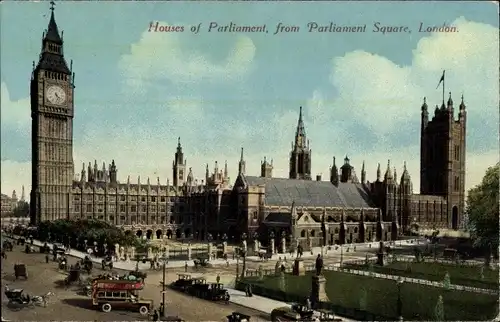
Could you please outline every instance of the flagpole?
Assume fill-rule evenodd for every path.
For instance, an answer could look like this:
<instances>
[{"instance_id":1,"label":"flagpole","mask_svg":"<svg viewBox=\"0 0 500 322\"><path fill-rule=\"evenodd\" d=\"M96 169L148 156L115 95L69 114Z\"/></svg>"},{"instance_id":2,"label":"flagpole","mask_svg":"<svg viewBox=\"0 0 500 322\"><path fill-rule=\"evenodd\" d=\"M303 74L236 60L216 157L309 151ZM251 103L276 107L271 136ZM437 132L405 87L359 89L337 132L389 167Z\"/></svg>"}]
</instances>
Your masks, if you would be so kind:
<instances>
[{"instance_id":1,"label":"flagpole","mask_svg":"<svg viewBox=\"0 0 500 322\"><path fill-rule=\"evenodd\" d=\"M442 94L442 103L444 106L445 100L445 71L443 71L443 79Z\"/></svg>"}]
</instances>

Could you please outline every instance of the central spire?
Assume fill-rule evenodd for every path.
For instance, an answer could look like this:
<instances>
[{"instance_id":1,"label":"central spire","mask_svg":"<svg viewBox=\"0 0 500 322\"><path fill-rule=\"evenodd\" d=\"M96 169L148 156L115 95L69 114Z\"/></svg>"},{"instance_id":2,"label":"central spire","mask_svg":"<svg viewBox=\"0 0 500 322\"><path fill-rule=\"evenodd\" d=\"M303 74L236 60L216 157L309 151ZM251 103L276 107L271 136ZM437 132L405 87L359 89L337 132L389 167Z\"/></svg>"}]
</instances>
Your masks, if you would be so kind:
<instances>
[{"instance_id":1,"label":"central spire","mask_svg":"<svg viewBox=\"0 0 500 322\"><path fill-rule=\"evenodd\" d=\"M63 42L58 30L58 27L55 21L54 10L54 5L55 5L54 1L49 2L51 6L50 8L51 12L51 16L49 22L47 32L45 36L45 40L47 40L53 42L57 44L62 45Z\"/></svg>"},{"instance_id":2,"label":"central spire","mask_svg":"<svg viewBox=\"0 0 500 322\"><path fill-rule=\"evenodd\" d=\"M306 135L304 123L303 121L302 106L300 106L299 117L295 136L294 149L298 150L302 149L307 148L306 143Z\"/></svg>"}]
</instances>

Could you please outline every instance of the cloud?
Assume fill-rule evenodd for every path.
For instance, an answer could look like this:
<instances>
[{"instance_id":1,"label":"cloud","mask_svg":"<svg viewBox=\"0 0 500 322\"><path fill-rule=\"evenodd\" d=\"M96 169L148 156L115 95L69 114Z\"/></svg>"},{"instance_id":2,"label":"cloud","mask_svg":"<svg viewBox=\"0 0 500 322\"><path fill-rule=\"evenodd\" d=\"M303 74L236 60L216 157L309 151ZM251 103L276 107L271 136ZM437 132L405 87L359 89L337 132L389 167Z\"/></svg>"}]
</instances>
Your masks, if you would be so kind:
<instances>
[{"instance_id":1,"label":"cloud","mask_svg":"<svg viewBox=\"0 0 500 322\"><path fill-rule=\"evenodd\" d=\"M195 83L200 81L207 82L232 81L239 80L251 69L256 49L252 40L245 36L237 36L232 48L222 62L215 61L206 57L203 53L192 50L185 45L186 33L151 32L145 31L138 42L131 44L130 53L122 56L119 65L125 77L127 84L137 89L151 82L167 80L173 83ZM160 25L169 25L164 22L159 22Z\"/></svg>"},{"instance_id":2,"label":"cloud","mask_svg":"<svg viewBox=\"0 0 500 322\"><path fill-rule=\"evenodd\" d=\"M497 127L498 88L499 70L491 67L498 64L499 54L498 29L488 25L469 21L459 17L453 24L459 29L458 33L435 33L421 39L413 53L412 65L400 66L382 56L362 51L350 52L341 57L335 57L332 61L330 81L338 92L332 105L349 107L345 111L372 131L382 136L399 131L404 131L419 115L423 97L427 96L432 111L433 104L441 104L441 90L435 88L443 70L447 70L446 79L446 101L449 97L447 92L451 91L457 107L462 92L469 107L471 119L478 118L485 122L487 131Z\"/></svg>"},{"instance_id":3,"label":"cloud","mask_svg":"<svg viewBox=\"0 0 500 322\"><path fill-rule=\"evenodd\" d=\"M467 167L466 189L478 183L488 167L498 162L498 129L499 73L498 68L490 68L498 64L499 54L498 29L485 24L467 21L462 16L453 23L460 29L458 33L435 33L421 39L413 52L412 64L401 67L385 57L363 51L354 51L332 59L330 81L333 88L314 91L308 103L308 116L314 124L330 124L335 136L342 136L333 149L342 153L352 153L352 159L357 162L358 177L362 158L367 160L367 170L374 174L377 161L381 162L382 170L385 170L387 159L391 159L401 172L403 161L407 162L414 184L415 191L419 191L419 149L420 107L423 97L427 96L432 118L434 108L432 104L441 104L441 90L436 88L442 70L446 70L446 91L452 91L456 114L460 100L460 96L463 92L468 108ZM313 157L313 169L325 169L331 162L331 156L322 157L315 153ZM307 132L321 138L320 129ZM374 140L372 146L363 146L370 139ZM336 96L326 96L325 92L336 92ZM352 119L356 121L356 125L351 124Z\"/></svg>"},{"instance_id":4,"label":"cloud","mask_svg":"<svg viewBox=\"0 0 500 322\"><path fill-rule=\"evenodd\" d=\"M425 95L430 106L441 103L441 92L436 86L443 69L447 69L446 88L452 91L456 106L463 91L468 108L467 167L466 190L480 182L486 168L498 162L498 69L490 68L498 63L498 30L493 27L460 18L455 23L461 32L454 34L432 34L420 40L414 50L411 64L401 67L385 57L358 50L331 59L331 77L303 100L285 101L279 97L264 100L253 92L251 86L232 86L251 72L256 49L252 41L247 37L237 38L217 59L205 52L197 51L182 42L178 35L162 33L144 33L141 38L121 60L119 65L127 81L125 89L152 93L151 83L159 81L163 88L159 95L144 103L143 97L130 98L131 111L121 106L114 119L85 123L84 129L75 134L74 152L75 172L79 173L83 163L98 161L99 168L115 159L118 169L118 179L125 183L129 174L134 183L139 175L144 183L149 176L152 183L160 176L162 184L172 177L172 163L179 135L188 164L198 179L204 179L206 163L213 172L214 162L218 161L220 170L227 159L231 179L236 175L241 146L245 148L248 175L260 175L260 161L265 157L274 161L274 177L288 177L290 144L294 137L299 105L303 105L306 130L312 149L312 175L322 174L323 180L328 180L332 157L336 156L339 166L347 153L359 177L364 159L368 180L374 181L378 162L384 172L389 158L400 176L405 160L413 182L414 191L419 192L419 144L420 106ZM5 126L18 127L29 147L29 99L10 102L6 86L2 83L2 134ZM13 189L19 190L21 185L30 186L30 165L24 162L2 161L2 192L10 194ZM139 114L135 106L145 107ZM254 95L261 100L254 103ZM266 105L258 110L255 105ZM225 85L220 80L230 80Z\"/></svg>"},{"instance_id":5,"label":"cloud","mask_svg":"<svg viewBox=\"0 0 500 322\"><path fill-rule=\"evenodd\" d=\"M7 86L3 81L1 84L1 94L0 98L1 102L1 118L2 126L5 125L16 129L20 131L25 131L30 125L30 102L29 98L25 98L18 100L12 101Z\"/></svg>"}]
</instances>

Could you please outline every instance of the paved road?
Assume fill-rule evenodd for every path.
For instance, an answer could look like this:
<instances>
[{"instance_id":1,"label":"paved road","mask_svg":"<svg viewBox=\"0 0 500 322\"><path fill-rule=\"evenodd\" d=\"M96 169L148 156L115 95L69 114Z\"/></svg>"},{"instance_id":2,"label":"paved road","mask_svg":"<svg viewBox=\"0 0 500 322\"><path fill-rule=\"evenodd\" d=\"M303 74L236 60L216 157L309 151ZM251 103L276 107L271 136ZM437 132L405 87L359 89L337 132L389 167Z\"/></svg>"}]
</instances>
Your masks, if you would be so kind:
<instances>
[{"instance_id":1,"label":"paved road","mask_svg":"<svg viewBox=\"0 0 500 322\"><path fill-rule=\"evenodd\" d=\"M8 285L12 288L23 288L29 295L41 295L50 290L56 294L50 300L47 308L39 307L29 309L27 308L17 312L12 311L6 306L7 302L2 290L2 318L15 321L66 320L131 321L145 320L137 313L131 312L113 311L109 313L100 312L91 308L89 298L78 294L78 287L71 287L67 289L58 286L58 282L65 278L65 274L57 270L56 263L45 264L44 255L38 254L26 254L21 251L21 246L15 246L14 251L7 253L7 259L2 261L2 286ZM234 311L252 316L252 320L265 321L269 319L266 315L254 310L231 304L219 304L191 297L171 290L166 290L167 310L169 315L177 315L188 321L226 321L225 317ZM153 299L156 305L161 302L161 289L160 282L162 278L162 271L148 272L145 289L141 293L141 297ZM13 274L13 264L21 262L27 265L29 276L27 281L22 280L15 281ZM179 270L168 270L167 275L167 282L175 280ZM211 269L209 273L216 274L217 270ZM70 265L77 259L69 259ZM100 274L97 268L93 274Z\"/></svg>"}]
</instances>

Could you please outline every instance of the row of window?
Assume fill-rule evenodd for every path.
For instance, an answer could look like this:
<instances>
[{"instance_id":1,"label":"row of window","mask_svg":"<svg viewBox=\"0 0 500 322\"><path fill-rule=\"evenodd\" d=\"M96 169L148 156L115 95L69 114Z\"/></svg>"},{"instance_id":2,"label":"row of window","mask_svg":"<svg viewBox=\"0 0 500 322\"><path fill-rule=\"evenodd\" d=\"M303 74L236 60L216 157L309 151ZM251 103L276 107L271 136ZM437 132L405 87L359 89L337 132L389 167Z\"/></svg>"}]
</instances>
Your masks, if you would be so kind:
<instances>
[{"instance_id":1,"label":"row of window","mask_svg":"<svg viewBox=\"0 0 500 322\"><path fill-rule=\"evenodd\" d=\"M86 212L94 212L94 204L88 204L82 206L82 208L79 204L75 204L74 208L76 212L80 212L80 208ZM148 208L145 204L139 207L135 205L128 206L129 212L135 213L139 211L144 213L148 212ZM158 208L161 213L165 213L167 208L164 206L157 208L155 205L149 207L149 213L156 213ZM95 206L96 212L104 212L105 207L102 203ZM116 212L116 205L112 204L107 206L109 212ZM128 211L126 205L121 204L119 207L119 212L124 212ZM171 206L169 209L171 213L175 212L175 207ZM184 212L184 208L179 206L179 212Z\"/></svg>"},{"instance_id":2,"label":"row of window","mask_svg":"<svg viewBox=\"0 0 500 322\"><path fill-rule=\"evenodd\" d=\"M48 71L44 71L44 75L47 79L48 78L56 80L60 80L67 81L68 79L68 75L55 72Z\"/></svg>"},{"instance_id":3,"label":"row of window","mask_svg":"<svg viewBox=\"0 0 500 322\"><path fill-rule=\"evenodd\" d=\"M130 216L129 220L127 220L126 216L122 216L116 217L118 225L122 224L126 224L128 223L132 225L141 224L145 225L150 224L167 224L167 216L162 216L158 218L158 222L155 216L150 217L149 222L146 218L146 216L141 216L139 219L135 216ZM171 217L168 223L171 224L179 224L183 225L184 221L182 217L179 217L177 221L175 218ZM102 221L106 220L104 215L93 216L91 215L86 215L87 219L91 220L92 219L97 219ZM114 222L116 216L112 215L107 216L107 221ZM191 218L187 216L186 224L191 224Z\"/></svg>"},{"instance_id":4,"label":"row of window","mask_svg":"<svg viewBox=\"0 0 500 322\"><path fill-rule=\"evenodd\" d=\"M141 202L147 202L148 200L152 202L157 202L158 199L161 203L162 202L166 202L167 201L167 197L163 196L158 197L157 199L157 196L151 196L148 198L145 196L141 196L140 199ZM87 195L83 196L83 200L93 201L94 197L93 195ZM129 196L129 202L137 202L138 198L138 196ZM104 194L98 194L100 195L96 195L97 200L102 201L106 198ZM107 195L107 200L111 201L115 201L115 195ZM119 200L122 201L126 201L126 195L119 195ZM77 201L81 200L81 196L77 194L74 195L74 200ZM175 198L171 196L168 200L170 203L175 202Z\"/></svg>"}]
</instances>

